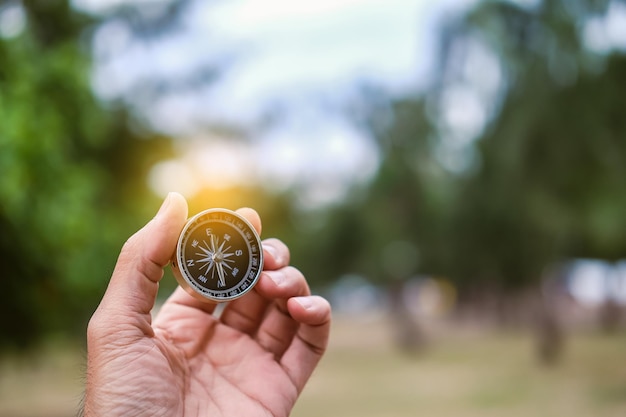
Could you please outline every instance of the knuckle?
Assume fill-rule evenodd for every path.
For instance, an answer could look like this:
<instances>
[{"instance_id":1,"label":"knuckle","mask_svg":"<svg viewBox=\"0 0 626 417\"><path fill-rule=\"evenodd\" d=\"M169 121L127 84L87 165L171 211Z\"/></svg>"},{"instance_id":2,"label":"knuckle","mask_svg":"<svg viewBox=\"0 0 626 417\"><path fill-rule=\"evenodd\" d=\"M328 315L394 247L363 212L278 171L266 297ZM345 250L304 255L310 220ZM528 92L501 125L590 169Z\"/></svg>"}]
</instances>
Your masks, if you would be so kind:
<instances>
[{"instance_id":1,"label":"knuckle","mask_svg":"<svg viewBox=\"0 0 626 417\"><path fill-rule=\"evenodd\" d=\"M285 243L281 240L277 238L268 238L263 241L263 244L266 245L270 246L276 250L276 251L280 251L282 253L289 253L289 249Z\"/></svg>"},{"instance_id":2,"label":"knuckle","mask_svg":"<svg viewBox=\"0 0 626 417\"><path fill-rule=\"evenodd\" d=\"M287 276L289 281L297 294L309 294L310 292L308 284L305 276L300 270L295 267L291 266L287 266L284 270L285 276Z\"/></svg>"},{"instance_id":3,"label":"knuckle","mask_svg":"<svg viewBox=\"0 0 626 417\"><path fill-rule=\"evenodd\" d=\"M97 311L92 315L87 325L87 338L88 342L92 342L100 339L105 333L106 327L101 319L101 314L99 310L95 310Z\"/></svg>"}]
</instances>

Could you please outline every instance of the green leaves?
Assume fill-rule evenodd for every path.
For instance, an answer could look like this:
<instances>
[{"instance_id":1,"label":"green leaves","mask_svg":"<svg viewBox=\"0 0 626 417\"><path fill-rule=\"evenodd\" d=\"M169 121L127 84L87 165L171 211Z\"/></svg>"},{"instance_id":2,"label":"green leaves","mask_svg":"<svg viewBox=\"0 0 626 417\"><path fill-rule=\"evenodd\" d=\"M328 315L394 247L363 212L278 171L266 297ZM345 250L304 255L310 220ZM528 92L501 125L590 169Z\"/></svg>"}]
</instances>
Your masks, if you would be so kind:
<instances>
[{"instance_id":1,"label":"green leaves","mask_svg":"<svg viewBox=\"0 0 626 417\"><path fill-rule=\"evenodd\" d=\"M0 345L28 345L44 335L57 331L65 332L73 327L82 330L108 279L121 244L141 223L139 208L147 194L140 155L149 158L153 151L145 147L139 153L138 140L115 115L103 109L92 94L88 79L89 60L75 27L64 29L57 27L65 22L77 22L66 2L24 2L29 18L26 31L18 37L0 40L0 203L0 260L4 266L2 275L5 288L0 294ZM37 19L44 3L47 11L54 9L53 15L65 17L54 22ZM122 202L131 193L135 199ZM155 152L163 147L154 145ZM129 172L139 173L135 178Z\"/></svg>"}]
</instances>

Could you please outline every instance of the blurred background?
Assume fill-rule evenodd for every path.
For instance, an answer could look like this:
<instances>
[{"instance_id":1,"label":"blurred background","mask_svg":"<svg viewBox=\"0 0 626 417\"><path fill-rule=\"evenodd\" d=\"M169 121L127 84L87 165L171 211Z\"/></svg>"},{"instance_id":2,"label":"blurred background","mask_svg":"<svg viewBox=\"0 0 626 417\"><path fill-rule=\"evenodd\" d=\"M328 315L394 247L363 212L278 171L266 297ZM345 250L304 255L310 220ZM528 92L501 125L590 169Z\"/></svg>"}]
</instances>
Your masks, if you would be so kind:
<instances>
[{"instance_id":1,"label":"blurred background","mask_svg":"<svg viewBox=\"0 0 626 417\"><path fill-rule=\"evenodd\" d=\"M255 207L264 221L263 237L281 237L291 247L293 264L304 272L315 291L332 301L335 317L330 349L294 411L294 416L626 416L626 1L616 0L319 0L309 3L280 0L1 0L0 5L0 321L0 417L75 415L82 394L85 326L102 296L123 241L153 216L166 192L179 191L188 198L191 214L210 207ZM167 271L159 296L164 299L176 285Z\"/></svg>"}]
</instances>

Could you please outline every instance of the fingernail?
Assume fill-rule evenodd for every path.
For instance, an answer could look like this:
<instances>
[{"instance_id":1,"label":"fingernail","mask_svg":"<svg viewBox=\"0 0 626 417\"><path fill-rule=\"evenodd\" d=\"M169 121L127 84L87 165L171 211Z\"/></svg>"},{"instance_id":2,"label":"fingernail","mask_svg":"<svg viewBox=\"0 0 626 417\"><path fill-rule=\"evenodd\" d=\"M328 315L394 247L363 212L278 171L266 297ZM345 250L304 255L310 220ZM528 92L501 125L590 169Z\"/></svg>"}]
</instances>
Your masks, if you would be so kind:
<instances>
[{"instance_id":1,"label":"fingernail","mask_svg":"<svg viewBox=\"0 0 626 417\"><path fill-rule=\"evenodd\" d=\"M295 299L297 303L301 305L305 310L310 310L314 308L314 304L311 298L309 297L299 297Z\"/></svg>"},{"instance_id":2,"label":"fingernail","mask_svg":"<svg viewBox=\"0 0 626 417\"><path fill-rule=\"evenodd\" d=\"M269 245L265 245L264 248L268 253L274 260L276 263L280 263L281 260L278 251L273 246Z\"/></svg>"},{"instance_id":3,"label":"fingernail","mask_svg":"<svg viewBox=\"0 0 626 417\"><path fill-rule=\"evenodd\" d=\"M170 203L172 192L170 192L166 197L163 202L156 215L154 216L157 217L161 215L161 214L165 212L167 208Z\"/></svg>"},{"instance_id":4,"label":"fingernail","mask_svg":"<svg viewBox=\"0 0 626 417\"><path fill-rule=\"evenodd\" d=\"M272 271L268 273L267 274L277 287L278 287L282 286L285 281L285 277L283 273L279 271Z\"/></svg>"}]
</instances>

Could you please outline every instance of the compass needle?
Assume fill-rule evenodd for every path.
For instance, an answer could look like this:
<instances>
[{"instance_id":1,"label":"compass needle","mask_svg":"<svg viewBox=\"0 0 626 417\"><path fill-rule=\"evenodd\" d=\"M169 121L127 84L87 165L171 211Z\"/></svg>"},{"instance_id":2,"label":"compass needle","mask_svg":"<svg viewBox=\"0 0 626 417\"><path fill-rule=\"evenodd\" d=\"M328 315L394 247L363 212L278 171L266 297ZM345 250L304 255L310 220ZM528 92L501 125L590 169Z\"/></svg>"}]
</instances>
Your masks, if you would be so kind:
<instances>
[{"instance_id":1,"label":"compass needle","mask_svg":"<svg viewBox=\"0 0 626 417\"><path fill-rule=\"evenodd\" d=\"M224 271L222 266L221 263L219 264L217 264L217 268L219 277L219 281L218 286L220 287L224 287L226 286L225 282Z\"/></svg>"},{"instance_id":2,"label":"compass needle","mask_svg":"<svg viewBox=\"0 0 626 417\"><path fill-rule=\"evenodd\" d=\"M232 252L228 252L226 251L230 250L231 246L227 247L229 248L226 248L223 254L223 258L225 258L225 259L233 256L235 254Z\"/></svg>"}]
</instances>

